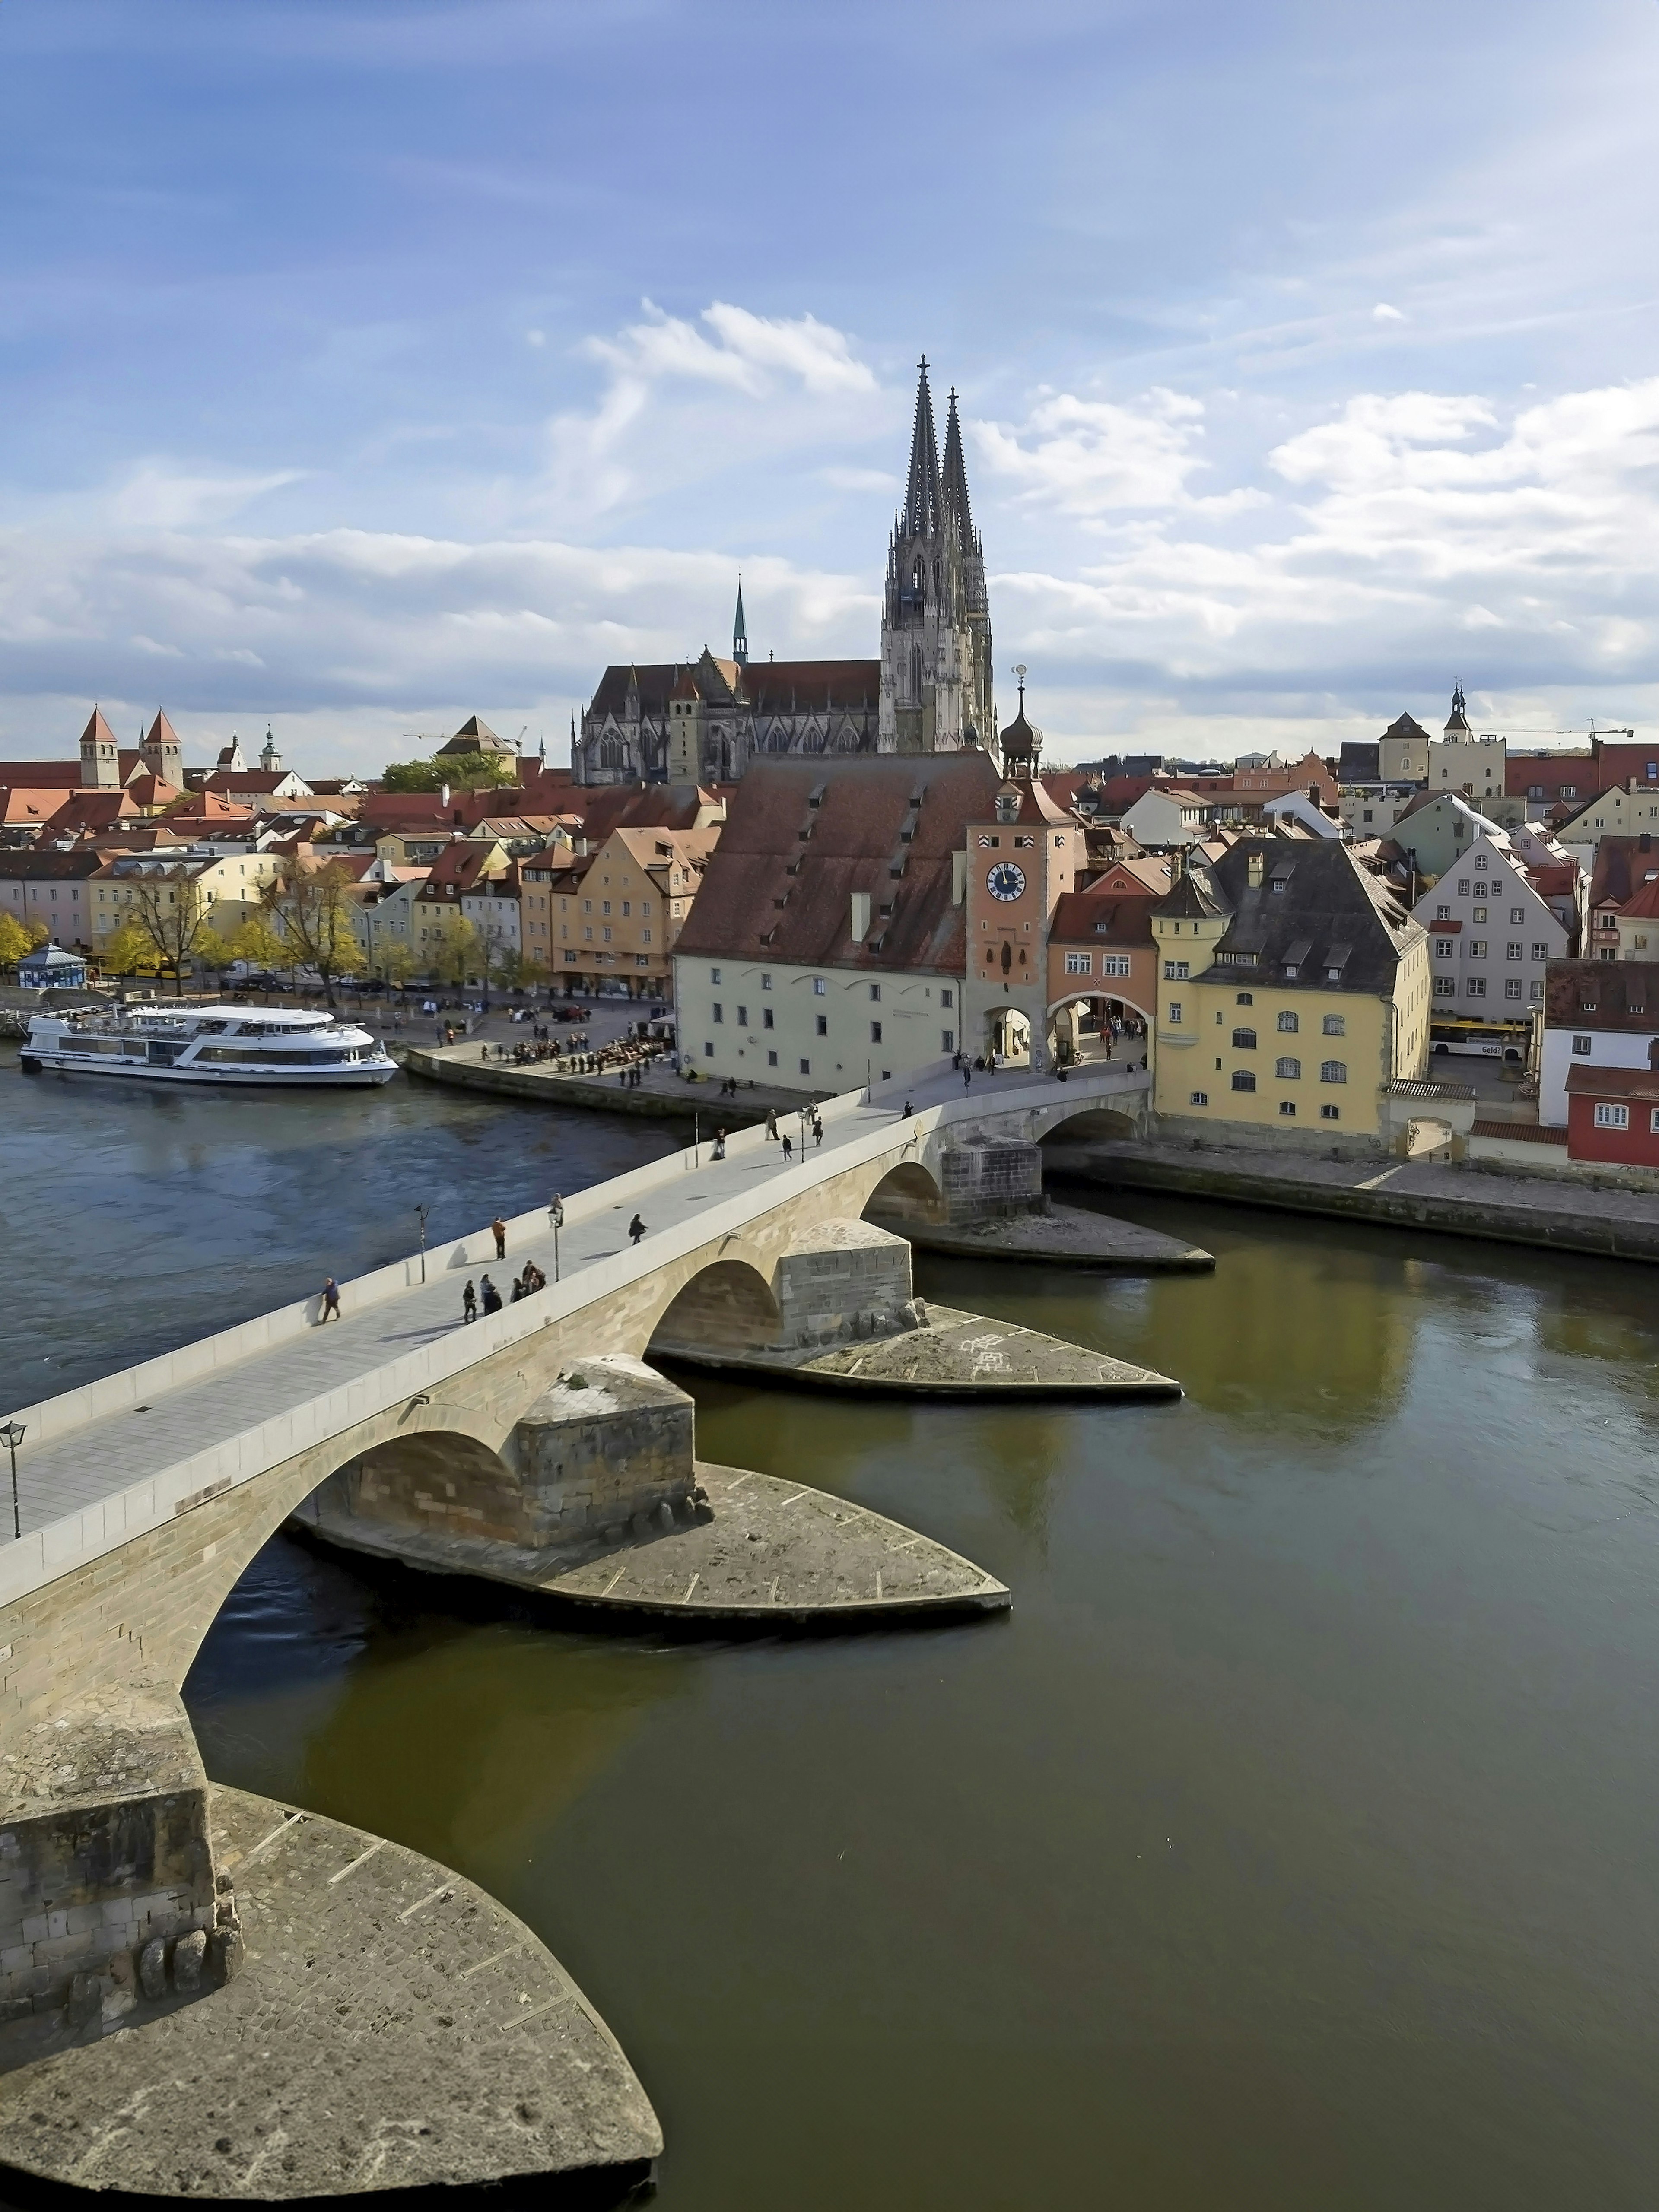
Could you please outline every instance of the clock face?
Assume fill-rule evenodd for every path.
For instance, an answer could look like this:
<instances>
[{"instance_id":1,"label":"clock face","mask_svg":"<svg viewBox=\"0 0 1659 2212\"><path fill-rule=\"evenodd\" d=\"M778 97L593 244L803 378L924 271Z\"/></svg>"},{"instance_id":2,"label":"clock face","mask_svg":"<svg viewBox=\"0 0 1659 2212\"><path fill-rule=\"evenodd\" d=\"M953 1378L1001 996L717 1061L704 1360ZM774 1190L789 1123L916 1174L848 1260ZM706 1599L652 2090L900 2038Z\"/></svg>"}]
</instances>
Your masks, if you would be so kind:
<instances>
[{"instance_id":1,"label":"clock face","mask_svg":"<svg viewBox=\"0 0 1659 2212\"><path fill-rule=\"evenodd\" d=\"M1000 902L1011 902L1020 898L1025 888L1026 881L1024 871L1012 861L1001 861L994 865L987 875L987 887L992 897Z\"/></svg>"}]
</instances>

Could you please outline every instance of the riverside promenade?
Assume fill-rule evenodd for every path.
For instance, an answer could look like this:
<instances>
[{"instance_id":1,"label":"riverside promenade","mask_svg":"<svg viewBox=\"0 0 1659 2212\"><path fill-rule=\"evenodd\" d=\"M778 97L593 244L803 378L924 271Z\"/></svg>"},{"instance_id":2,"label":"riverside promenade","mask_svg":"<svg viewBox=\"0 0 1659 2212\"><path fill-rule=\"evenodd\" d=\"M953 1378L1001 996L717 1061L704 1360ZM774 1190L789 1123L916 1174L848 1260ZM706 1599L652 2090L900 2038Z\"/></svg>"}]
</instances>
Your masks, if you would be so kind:
<instances>
[{"instance_id":1,"label":"riverside promenade","mask_svg":"<svg viewBox=\"0 0 1659 2212\"><path fill-rule=\"evenodd\" d=\"M1061 1139L1044 1146L1049 1173L1109 1191L1152 1191L1276 1210L1621 1259L1659 1263L1659 1194L1425 1161L1334 1160L1216 1145L1197 1150L1124 1139L1071 1143Z\"/></svg>"}]
</instances>

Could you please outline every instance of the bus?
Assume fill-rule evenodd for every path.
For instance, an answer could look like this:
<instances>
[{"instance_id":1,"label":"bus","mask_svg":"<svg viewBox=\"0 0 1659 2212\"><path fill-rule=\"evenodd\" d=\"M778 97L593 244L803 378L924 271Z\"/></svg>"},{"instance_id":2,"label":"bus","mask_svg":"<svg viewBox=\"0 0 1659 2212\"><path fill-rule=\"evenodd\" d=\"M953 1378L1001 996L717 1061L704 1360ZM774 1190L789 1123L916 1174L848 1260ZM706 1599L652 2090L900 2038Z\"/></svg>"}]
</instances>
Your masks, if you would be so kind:
<instances>
[{"instance_id":1,"label":"bus","mask_svg":"<svg viewBox=\"0 0 1659 2212\"><path fill-rule=\"evenodd\" d=\"M1531 1039L1531 1024L1525 1019L1497 1024L1456 1017L1431 1018L1431 1049L1432 1054L1449 1054L1497 1060L1508 1065L1526 1066Z\"/></svg>"}]
</instances>

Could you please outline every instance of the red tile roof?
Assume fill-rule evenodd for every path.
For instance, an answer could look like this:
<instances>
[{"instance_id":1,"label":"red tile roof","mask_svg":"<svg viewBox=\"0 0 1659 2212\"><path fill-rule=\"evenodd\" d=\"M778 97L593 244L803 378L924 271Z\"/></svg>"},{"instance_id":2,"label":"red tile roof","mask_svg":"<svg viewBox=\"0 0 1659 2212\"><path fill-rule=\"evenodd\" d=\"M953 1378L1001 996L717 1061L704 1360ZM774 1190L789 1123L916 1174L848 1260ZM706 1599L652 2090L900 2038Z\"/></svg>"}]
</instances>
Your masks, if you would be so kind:
<instances>
[{"instance_id":1,"label":"red tile roof","mask_svg":"<svg viewBox=\"0 0 1659 2212\"><path fill-rule=\"evenodd\" d=\"M775 958L779 963L961 974L965 962L965 908L953 902L953 854L963 849L968 823L992 820L998 778L988 757L976 749L945 755L760 759L752 765L729 803L728 817L676 949L680 954ZM867 892L872 908L869 933L860 943L851 935L851 895Z\"/></svg>"},{"instance_id":2,"label":"red tile roof","mask_svg":"<svg viewBox=\"0 0 1659 2212\"><path fill-rule=\"evenodd\" d=\"M1154 942L1151 916L1157 896L1149 890L1137 896L1103 896L1088 890L1063 895L1057 900L1050 935L1053 942L1075 945L1108 943L1115 945L1151 946Z\"/></svg>"}]
</instances>

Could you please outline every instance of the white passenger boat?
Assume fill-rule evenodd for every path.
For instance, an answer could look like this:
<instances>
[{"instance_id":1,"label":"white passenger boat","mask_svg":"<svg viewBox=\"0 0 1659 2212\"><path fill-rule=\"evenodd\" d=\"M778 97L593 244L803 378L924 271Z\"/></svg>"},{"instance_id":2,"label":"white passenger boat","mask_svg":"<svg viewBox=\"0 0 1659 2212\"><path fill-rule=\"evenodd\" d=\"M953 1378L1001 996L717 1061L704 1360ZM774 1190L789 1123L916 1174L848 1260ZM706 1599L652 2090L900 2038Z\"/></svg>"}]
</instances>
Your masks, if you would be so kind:
<instances>
[{"instance_id":1,"label":"white passenger boat","mask_svg":"<svg viewBox=\"0 0 1659 2212\"><path fill-rule=\"evenodd\" d=\"M145 1002L119 1009L94 1008L32 1016L21 1057L22 1067L164 1082L233 1086L349 1087L384 1084L398 1071L382 1044L365 1030L341 1023L334 1015L287 1009L220 1005L188 1008Z\"/></svg>"}]
</instances>

